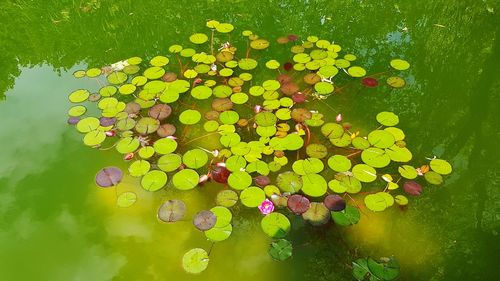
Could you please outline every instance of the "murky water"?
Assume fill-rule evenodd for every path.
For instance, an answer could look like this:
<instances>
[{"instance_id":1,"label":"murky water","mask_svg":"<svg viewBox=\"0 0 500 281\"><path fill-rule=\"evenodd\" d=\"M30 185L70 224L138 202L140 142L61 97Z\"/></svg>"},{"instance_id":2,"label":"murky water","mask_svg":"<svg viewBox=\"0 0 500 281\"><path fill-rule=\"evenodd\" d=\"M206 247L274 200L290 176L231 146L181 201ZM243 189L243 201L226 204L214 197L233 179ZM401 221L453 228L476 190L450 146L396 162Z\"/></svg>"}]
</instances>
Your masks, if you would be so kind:
<instances>
[{"instance_id":1,"label":"murky water","mask_svg":"<svg viewBox=\"0 0 500 281\"><path fill-rule=\"evenodd\" d=\"M0 106L0 280L252 280L268 278L276 280L351 280L350 263L358 257L394 255L401 263L401 280L498 280L500 213L498 129L498 114L500 99L500 5L497 1L365 1L193 1L188 5L179 1L116 1L112 4L96 0L76 2L55 1L49 2L6 1L0 4L0 94L6 97ZM155 216L157 206L167 198L180 198L202 209L210 207L214 187L209 186L199 191L180 193L170 190L154 193L143 191L135 180L128 178L119 187L119 192L133 190L141 198L132 208L116 208L114 190L97 189L93 181L96 171L107 165L125 165L114 151L103 152L89 149L81 145L81 136L66 124L69 92L82 87L96 87L89 81L75 80L71 74L76 69L107 64L136 55L147 57L162 53L172 44L186 41L189 34L202 29L209 17L233 23L239 30L250 29L269 39L291 33L331 38L358 56L367 70L384 71L390 58L403 57L413 64L405 79L411 83L403 90L353 87L327 101L357 127L368 126L378 111L387 110L397 112L415 159L437 155L453 163L455 170L443 186L427 188L422 196L413 200L406 211L393 208L381 214L365 213L358 225L347 228L313 228L295 221L291 236L295 246L293 259L280 263L272 261L267 253L269 239L260 231L259 218L241 210L230 239L214 246L208 269L200 276L186 275L181 266L182 253L195 246L210 248L210 243L186 221L171 225L159 224Z\"/></svg>"}]
</instances>

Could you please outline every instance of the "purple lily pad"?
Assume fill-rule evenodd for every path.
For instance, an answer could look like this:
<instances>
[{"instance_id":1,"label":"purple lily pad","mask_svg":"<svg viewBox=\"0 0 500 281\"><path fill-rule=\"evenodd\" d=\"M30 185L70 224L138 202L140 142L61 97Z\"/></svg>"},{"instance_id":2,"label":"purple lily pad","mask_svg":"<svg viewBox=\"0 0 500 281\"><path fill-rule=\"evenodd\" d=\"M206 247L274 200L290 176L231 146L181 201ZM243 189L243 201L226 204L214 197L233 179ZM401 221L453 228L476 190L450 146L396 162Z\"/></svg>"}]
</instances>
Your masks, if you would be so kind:
<instances>
[{"instance_id":1,"label":"purple lily pad","mask_svg":"<svg viewBox=\"0 0 500 281\"><path fill-rule=\"evenodd\" d=\"M406 183L405 181L403 188L406 193L413 196L420 196L423 190L422 186L418 183L414 181L407 181Z\"/></svg>"},{"instance_id":2,"label":"purple lily pad","mask_svg":"<svg viewBox=\"0 0 500 281\"><path fill-rule=\"evenodd\" d=\"M104 127L106 127L114 125L116 121L116 118L110 117L100 117L99 122L100 120L100 125Z\"/></svg>"},{"instance_id":3,"label":"purple lily pad","mask_svg":"<svg viewBox=\"0 0 500 281\"><path fill-rule=\"evenodd\" d=\"M295 194L289 197L287 202L287 206L293 213L297 214L301 214L306 212L310 207L310 203L309 199L301 195Z\"/></svg>"},{"instance_id":4,"label":"purple lily pad","mask_svg":"<svg viewBox=\"0 0 500 281\"><path fill-rule=\"evenodd\" d=\"M174 199L173 200L169 200L163 203L158 210L158 211L157 215L160 220L166 222L175 222L180 220L184 217L186 210L186 206L184 202L180 200Z\"/></svg>"},{"instance_id":5,"label":"purple lily pad","mask_svg":"<svg viewBox=\"0 0 500 281\"><path fill-rule=\"evenodd\" d=\"M266 176L262 175L260 175L254 178L255 184L261 187L263 187L269 185L271 182L270 178Z\"/></svg>"},{"instance_id":6,"label":"purple lily pad","mask_svg":"<svg viewBox=\"0 0 500 281\"><path fill-rule=\"evenodd\" d=\"M210 211L204 210L202 210L196 214L193 220L193 223L195 227L201 231L205 231L210 229L215 225L217 218L215 214Z\"/></svg>"},{"instance_id":7,"label":"purple lily pad","mask_svg":"<svg viewBox=\"0 0 500 281\"><path fill-rule=\"evenodd\" d=\"M77 124L81 119L80 117L69 117L67 121L69 123L67 124L73 125Z\"/></svg>"},{"instance_id":8,"label":"purple lily pad","mask_svg":"<svg viewBox=\"0 0 500 281\"><path fill-rule=\"evenodd\" d=\"M344 199L338 195L329 195L327 196L326 196L323 203L330 211L336 211L336 212L344 210L346 206L346 203Z\"/></svg>"},{"instance_id":9,"label":"purple lily pad","mask_svg":"<svg viewBox=\"0 0 500 281\"><path fill-rule=\"evenodd\" d=\"M123 177L123 173L120 168L114 167L105 167L98 172L95 179L97 185L101 187L109 187L117 185L122 179Z\"/></svg>"}]
</instances>

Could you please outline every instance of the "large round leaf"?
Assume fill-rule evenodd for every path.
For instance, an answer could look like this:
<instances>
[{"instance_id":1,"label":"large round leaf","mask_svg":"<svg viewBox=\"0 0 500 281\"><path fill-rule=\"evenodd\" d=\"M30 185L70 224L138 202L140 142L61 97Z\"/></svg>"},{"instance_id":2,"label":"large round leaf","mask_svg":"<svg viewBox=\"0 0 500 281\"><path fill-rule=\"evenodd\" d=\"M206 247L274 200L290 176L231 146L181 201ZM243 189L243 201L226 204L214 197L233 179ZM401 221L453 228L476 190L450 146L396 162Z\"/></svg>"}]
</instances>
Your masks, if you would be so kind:
<instances>
[{"instance_id":1,"label":"large round leaf","mask_svg":"<svg viewBox=\"0 0 500 281\"><path fill-rule=\"evenodd\" d=\"M183 201L174 199L175 200L169 200L163 203L158 210L157 215L159 219L165 222L175 222L180 220L184 217L186 210L186 206L184 202Z\"/></svg>"},{"instance_id":2,"label":"large round leaf","mask_svg":"<svg viewBox=\"0 0 500 281\"><path fill-rule=\"evenodd\" d=\"M240 197L242 204L248 207L256 207L260 205L265 199L265 192L260 188L253 186L245 189L241 192Z\"/></svg>"},{"instance_id":3,"label":"large round leaf","mask_svg":"<svg viewBox=\"0 0 500 281\"><path fill-rule=\"evenodd\" d=\"M207 252L203 249L199 248L194 248L185 253L182 260L182 265L185 271L192 274L196 274L200 273L206 269L208 265L209 259Z\"/></svg>"},{"instance_id":4,"label":"large round leaf","mask_svg":"<svg viewBox=\"0 0 500 281\"><path fill-rule=\"evenodd\" d=\"M265 216L261 221L261 226L264 232L269 236L275 238L282 238L286 236L290 230L291 226L290 222L287 217L280 213L274 212Z\"/></svg>"},{"instance_id":5,"label":"large round leaf","mask_svg":"<svg viewBox=\"0 0 500 281\"><path fill-rule=\"evenodd\" d=\"M202 167L205 166L208 161L208 156L206 152L200 149L193 149L188 151L183 155L182 159L184 164L188 167L193 169L197 169Z\"/></svg>"},{"instance_id":6,"label":"large round leaf","mask_svg":"<svg viewBox=\"0 0 500 281\"><path fill-rule=\"evenodd\" d=\"M183 169L174 175L172 180L174 187L180 190L187 190L192 189L198 185L199 181L199 175L196 171L189 169Z\"/></svg>"},{"instance_id":7,"label":"large round leaf","mask_svg":"<svg viewBox=\"0 0 500 281\"><path fill-rule=\"evenodd\" d=\"M141 185L145 190L152 191L156 191L164 187L167 181L167 174L162 171L156 170L152 170L147 173L142 177L141 181Z\"/></svg>"}]
</instances>

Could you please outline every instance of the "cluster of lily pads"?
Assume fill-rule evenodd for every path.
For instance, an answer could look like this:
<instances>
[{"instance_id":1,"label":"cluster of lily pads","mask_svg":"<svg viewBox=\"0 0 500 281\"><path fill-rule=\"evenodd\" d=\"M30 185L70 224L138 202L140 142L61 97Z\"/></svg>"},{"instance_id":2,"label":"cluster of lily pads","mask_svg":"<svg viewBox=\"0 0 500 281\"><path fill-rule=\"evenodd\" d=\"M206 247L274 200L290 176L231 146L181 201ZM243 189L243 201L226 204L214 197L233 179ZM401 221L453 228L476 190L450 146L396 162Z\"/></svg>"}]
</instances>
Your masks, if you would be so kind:
<instances>
[{"instance_id":1,"label":"cluster of lily pads","mask_svg":"<svg viewBox=\"0 0 500 281\"><path fill-rule=\"evenodd\" d=\"M377 87L380 75L367 76L366 70L356 64L357 58L352 54L342 54L340 45L312 36L302 39L293 34L277 39L277 43L289 47L291 53L288 60L280 62L274 59L263 62L261 58L272 43L247 30L241 32L245 41L242 53L231 41L232 24L207 21L208 32L195 33L189 37L190 44L169 46L167 54L156 56L148 61L134 57L103 67L76 71L74 77L95 79L101 88L95 92L80 88L69 95L69 100L76 104L69 109L69 122L82 134L84 144L101 150L114 149L130 162L128 170L130 176L140 178L140 184L145 190L153 192L166 188L175 188L180 192L197 188L210 180L220 185L213 209L199 211L193 219L194 224L211 242L221 242L232 234L232 207L238 204L260 211L263 215L261 229L273 239L268 253L276 260L284 260L292 256L292 245L285 237L291 230L290 216L300 216L314 226L331 222L343 226L355 225L360 219L360 210L382 211L396 204L402 206L408 204L408 195L417 196L423 192L422 179L436 186L443 182L442 176L451 173L452 167L446 160L435 159L418 166L411 166L412 154L406 145L404 131L396 127L400 119L392 112L380 112L376 117L379 126L364 136L353 130L351 123L343 122L341 113L331 111L319 112L316 107L330 108L324 100L338 93L336 82L340 76L363 87ZM171 198L158 207L158 219L163 222L173 222L183 219L187 208L183 201ZM207 250L195 247L183 256L183 266L188 273L199 273L206 269L209 260ZM124 174L118 167L104 167L95 178L99 187L113 187L120 183ZM409 62L395 58L390 64L394 70L388 71L387 85L397 88L404 86L405 80L394 73L410 68ZM125 192L117 196L118 207L129 207L137 201L135 192ZM95 117L87 115L88 102L95 104L100 113ZM262 63L269 70L257 71ZM274 72L266 79L259 77Z\"/></svg>"}]
</instances>

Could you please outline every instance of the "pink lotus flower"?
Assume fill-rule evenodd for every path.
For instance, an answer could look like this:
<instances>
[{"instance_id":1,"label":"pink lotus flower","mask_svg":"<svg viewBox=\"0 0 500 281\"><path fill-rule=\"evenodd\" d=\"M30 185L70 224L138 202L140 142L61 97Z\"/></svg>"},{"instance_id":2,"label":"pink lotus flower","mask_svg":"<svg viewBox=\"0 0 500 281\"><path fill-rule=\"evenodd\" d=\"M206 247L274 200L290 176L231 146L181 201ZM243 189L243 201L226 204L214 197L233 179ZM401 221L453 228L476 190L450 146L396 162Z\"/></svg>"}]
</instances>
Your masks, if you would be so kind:
<instances>
[{"instance_id":1,"label":"pink lotus flower","mask_svg":"<svg viewBox=\"0 0 500 281\"><path fill-rule=\"evenodd\" d=\"M271 200L265 199L258 207L258 208L262 214L266 215L272 213L274 210L274 205Z\"/></svg>"}]
</instances>

